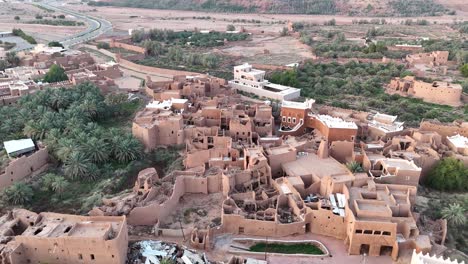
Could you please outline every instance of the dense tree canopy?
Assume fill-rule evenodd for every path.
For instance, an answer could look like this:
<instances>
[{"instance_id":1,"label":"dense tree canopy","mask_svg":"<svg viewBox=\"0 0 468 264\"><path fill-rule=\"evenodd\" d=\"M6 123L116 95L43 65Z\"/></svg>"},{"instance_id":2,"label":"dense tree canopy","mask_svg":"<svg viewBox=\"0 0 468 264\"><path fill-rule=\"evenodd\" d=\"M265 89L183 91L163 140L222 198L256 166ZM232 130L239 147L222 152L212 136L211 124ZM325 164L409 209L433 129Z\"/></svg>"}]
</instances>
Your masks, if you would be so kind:
<instances>
[{"instance_id":1,"label":"dense tree canopy","mask_svg":"<svg viewBox=\"0 0 468 264\"><path fill-rule=\"evenodd\" d=\"M130 134L115 128L109 129L104 128L100 123L126 112L117 109L121 104L110 98L107 102L96 87L90 84L82 84L70 89L58 89L41 91L21 98L18 106L5 106L0 108L0 114L4 121L0 126L0 140L8 140L28 136L45 142L53 156L62 163L65 176L72 180L81 179L92 180L99 177L99 170L109 162L126 163L139 157L142 150L141 144Z\"/></svg>"},{"instance_id":2,"label":"dense tree canopy","mask_svg":"<svg viewBox=\"0 0 468 264\"><path fill-rule=\"evenodd\" d=\"M49 69L49 70L44 77L43 81L45 82L52 83L64 81L68 80L68 76L66 74L64 69L58 65L57 64L53 64Z\"/></svg>"},{"instance_id":3,"label":"dense tree canopy","mask_svg":"<svg viewBox=\"0 0 468 264\"><path fill-rule=\"evenodd\" d=\"M442 160L436 165L430 173L426 181L427 185L435 189L445 191L464 191L468 190L468 169L465 168L463 163L455 158L450 157Z\"/></svg>"},{"instance_id":4,"label":"dense tree canopy","mask_svg":"<svg viewBox=\"0 0 468 264\"><path fill-rule=\"evenodd\" d=\"M393 115L397 115L400 120L405 121L406 125L417 126L422 118L435 118L443 122L452 122L456 119L463 119L467 120L468 116L456 112L450 107L426 103L416 98L407 98L396 95L389 95L384 92L384 85L388 84L392 77L403 77L408 74L403 65L374 63L361 63L352 61L345 64L340 64L336 62L328 63L316 63L308 62L294 69L287 71L278 71L270 74L267 79L275 83L301 88L301 96L316 99L318 104L326 102L336 107L349 108L364 111L374 110Z\"/></svg>"}]
</instances>

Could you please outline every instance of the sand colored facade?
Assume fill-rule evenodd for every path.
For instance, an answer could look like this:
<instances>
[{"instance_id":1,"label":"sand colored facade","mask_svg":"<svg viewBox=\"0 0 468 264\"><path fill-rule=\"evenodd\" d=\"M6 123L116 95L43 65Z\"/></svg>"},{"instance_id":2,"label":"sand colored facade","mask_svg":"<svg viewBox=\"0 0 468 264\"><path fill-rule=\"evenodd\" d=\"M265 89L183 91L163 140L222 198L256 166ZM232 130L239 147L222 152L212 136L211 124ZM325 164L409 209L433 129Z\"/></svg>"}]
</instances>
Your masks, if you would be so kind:
<instances>
[{"instance_id":1,"label":"sand colored facade","mask_svg":"<svg viewBox=\"0 0 468 264\"><path fill-rule=\"evenodd\" d=\"M199 143L203 142L207 145L203 152L204 157L215 155L213 146L217 144L214 140L220 139L215 136L229 137L235 142L251 143L258 138L272 136L274 128L274 121L271 106L264 104L258 104L247 106L240 103L240 97L231 95L232 91L225 85L223 80L215 78L176 76L172 82L152 82L148 79L146 92L155 99L152 103L148 104L146 108L137 114L133 123L133 134L140 139L147 149L153 149L158 146L176 145L191 141L196 137L203 136L208 138L198 138ZM192 163L189 158L188 164Z\"/></svg>"},{"instance_id":2,"label":"sand colored facade","mask_svg":"<svg viewBox=\"0 0 468 264\"><path fill-rule=\"evenodd\" d=\"M12 159L2 168L0 168L0 190L12 185L13 184L22 180L27 177L31 175L42 168L47 164L49 158L48 153L47 147L38 147L35 151L22 155L16 158Z\"/></svg>"},{"instance_id":3,"label":"sand colored facade","mask_svg":"<svg viewBox=\"0 0 468 264\"><path fill-rule=\"evenodd\" d=\"M402 96L408 96L422 99L427 102L455 106L460 106L462 103L462 88L460 84L455 84L444 82L438 82L428 83L417 80L412 76L407 76L403 78L393 78L386 89L386 93L393 94L398 94Z\"/></svg>"},{"instance_id":4,"label":"sand colored facade","mask_svg":"<svg viewBox=\"0 0 468 264\"><path fill-rule=\"evenodd\" d=\"M221 208L221 222L219 226L211 227L182 229L185 234L189 233L192 244L198 248L206 248L213 235L227 233L260 236L278 237L297 234L313 233L342 239L347 246L349 254L360 254L366 252L373 256L388 254L394 258L398 257L399 243L410 244L419 249L426 249L430 246L417 239L419 232L411 212L411 205L415 202L416 187L397 184L379 184L365 174L353 174L342 164L328 155L328 145L324 141L318 146L314 147L314 141L305 140L307 144L299 142L270 147L250 147L239 150L227 137L220 137L213 141L213 148L207 149L206 136L201 136L186 144L190 154L212 149L215 157L208 155L200 166L196 162L185 171L177 171L168 179L159 179L154 168L141 171L132 194L128 196L104 201L105 205L91 210L90 215L113 215L123 213L127 215L129 223L139 225L155 225L158 235L181 236L181 230L169 229L164 228L171 214L179 205L182 198L189 194L197 194L212 195L220 192L225 198ZM293 145L306 152L300 155ZM272 176L275 171L280 171L275 180ZM348 156L345 152L336 155Z\"/></svg>"},{"instance_id":5,"label":"sand colored facade","mask_svg":"<svg viewBox=\"0 0 468 264\"><path fill-rule=\"evenodd\" d=\"M281 111L281 125L280 132L284 135L292 135L297 136L306 133L311 130L317 131L329 141L329 142L343 140L354 141L358 131L357 125L353 122L346 121L338 117L334 117L329 115L323 115L319 113L314 113L312 108L314 102L309 100L303 103L299 103L288 101L283 101Z\"/></svg>"},{"instance_id":6,"label":"sand colored facade","mask_svg":"<svg viewBox=\"0 0 468 264\"><path fill-rule=\"evenodd\" d=\"M434 52L424 53L420 53L407 55L406 60L410 65L420 64L424 64L430 66L439 66L446 65L448 61L448 57L449 53L448 51L432 51Z\"/></svg>"},{"instance_id":7,"label":"sand colored facade","mask_svg":"<svg viewBox=\"0 0 468 264\"><path fill-rule=\"evenodd\" d=\"M63 263L126 263L126 256L128 244L127 224L125 216L107 217L98 216L94 217L69 215L53 213L41 213L37 214L23 209L16 209L1 217L0 233L4 239L0 245L0 262L7 264L42 263L52 263L56 264Z\"/></svg>"},{"instance_id":8,"label":"sand colored facade","mask_svg":"<svg viewBox=\"0 0 468 264\"><path fill-rule=\"evenodd\" d=\"M101 92L106 93L117 86L114 80L123 76L118 64L112 62L97 64L89 53L74 51L65 52L63 51L58 52L53 48L44 48L37 51L33 51L22 58L21 63L25 66L16 67L7 69L3 72L0 72L0 105L10 105L16 103L22 96L49 88L70 88L76 85L86 82L90 82L100 88ZM48 70L54 63L64 68L69 80L55 83L44 83L34 81L44 77Z\"/></svg>"},{"instance_id":9,"label":"sand colored facade","mask_svg":"<svg viewBox=\"0 0 468 264\"><path fill-rule=\"evenodd\" d=\"M468 137L468 122L455 122L450 124L446 124L436 121L425 120L420 123L419 131L428 131L435 132L441 135L442 136L453 136L458 134L463 136Z\"/></svg>"}]
</instances>

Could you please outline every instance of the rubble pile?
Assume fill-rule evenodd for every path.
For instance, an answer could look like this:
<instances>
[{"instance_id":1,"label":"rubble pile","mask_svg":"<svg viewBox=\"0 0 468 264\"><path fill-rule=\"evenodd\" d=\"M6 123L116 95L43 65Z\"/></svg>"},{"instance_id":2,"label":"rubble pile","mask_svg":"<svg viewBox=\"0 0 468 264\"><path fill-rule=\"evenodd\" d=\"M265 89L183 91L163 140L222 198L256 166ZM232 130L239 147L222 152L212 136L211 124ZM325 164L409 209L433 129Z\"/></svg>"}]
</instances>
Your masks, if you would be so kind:
<instances>
[{"instance_id":1,"label":"rubble pile","mask_svg":"<svg viewBox=\"0 0 468 264\"><path fill-rule=\"evenodd\" d=\"M169 263L192 264L206 264L215 263L209 261L204 253L198 253L197 251L189 249L182 245L182 246L172 243L163 242L161 241L146 240L130 244L129 250L127 258L129 264L152 264Z\"/></svg>"}]
</instances>

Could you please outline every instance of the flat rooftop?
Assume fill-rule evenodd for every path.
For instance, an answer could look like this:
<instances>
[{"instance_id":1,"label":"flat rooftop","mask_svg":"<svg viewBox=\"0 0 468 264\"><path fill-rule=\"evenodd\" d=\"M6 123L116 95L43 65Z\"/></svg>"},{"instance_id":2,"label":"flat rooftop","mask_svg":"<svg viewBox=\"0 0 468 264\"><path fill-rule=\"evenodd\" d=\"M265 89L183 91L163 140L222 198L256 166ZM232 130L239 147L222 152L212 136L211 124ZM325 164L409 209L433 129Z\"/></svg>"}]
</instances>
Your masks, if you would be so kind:
<instances>
[{"instance_id":1,"label":"flat rooftop","mask_svg":"<svg viewBox=\"0 0 468 264\"><path fill-rule=\"evenodd\" d=\"M39 213L40 221L29 227L20 235L23 237L76 237L99 238L105 240L111 239L119 233L125 218L123 217L93 217L70 215L51 213Z\"/></svg>"},{"instance_id":2,"label":"flat rooftop","mask_svg":"<svg viewBox=\"0 0 468 264\"><path fill-rule=\"evenodd\" d=\"M451 137L447 137L448 140L457 148L468 148L468 138L464 136L458 134L456 135Z\"/></svg>"},{"instance_id":3,"label":"flat rooftop","mask_svg":"<svg viewBox=\"0 0 468 264\"><path fill-rule=\"evenodd\" d=\"M357 125L353 122L346 121L340 118L334 117L327 115L313 115L315 118L327 126L327 127L332 128L352 129L358 129Z\"/></svg>"},{"instance_id":4,"label":"flat rooftop","mask_svg":"<svg viewBox=\"0 0 468 264\"><path fill-rule=\"evenodd\" d=\"M345 166L340 163L331 157L324 159L319 158L316 154L310 153L309 155L301 157L295 161L284 163L282 164L283 170L291 176L314 175L320 178L328 176L347 176L352 177L352 176Z\"/></svg>"},{"instance_id":5,"label":"flat rooftop","mask_svg":"<svg viewBox=\"0 0 468 264\"><path fill-rule=\"evenodd\" d=\"M304 102L298 102L283 100L281 106L282 107L292 108L299 109L310 109L315 102L315 100L311 99L309 99Z\"/></svg>"},{"instance_id":6,"label":"flat rooftop","mask_svg":"<svg viewBox=\"0 0 468 264\"><path fill-rule=\"evenodd\" d=\"M4 144L5 149L8 154L16 152L22 150L28 149L35 148L35 145L31 138L27 138L29 139L21 139L17 140L5 141Z\"/></svg>"},{"instance_id":7,"label":"flat rooftop","mask_svg":"<svg viewBox=\"0 0 468 264\"><path fill-rule=\"evenodd\" d=\"M389 167L397 168L405 170L410 170L421 171L421 168L420 168L412 162L407 160L401 159L396 159L386 158L388 159L384 159L380 160L382 163Z\"/></svg>"},{"instance_id":8,"label":"flat rooftop","mask_svg":"<svg viewBox=\"0 0 468 264\"><path fill-rule=\"evenodd\" d=\"M283 146L275 147L274 147L266 149L267 154L270 155L278 155L287 153L295 151L294 150L294 148L288 145L281 145Z\"/></svg>"}]
</instances>

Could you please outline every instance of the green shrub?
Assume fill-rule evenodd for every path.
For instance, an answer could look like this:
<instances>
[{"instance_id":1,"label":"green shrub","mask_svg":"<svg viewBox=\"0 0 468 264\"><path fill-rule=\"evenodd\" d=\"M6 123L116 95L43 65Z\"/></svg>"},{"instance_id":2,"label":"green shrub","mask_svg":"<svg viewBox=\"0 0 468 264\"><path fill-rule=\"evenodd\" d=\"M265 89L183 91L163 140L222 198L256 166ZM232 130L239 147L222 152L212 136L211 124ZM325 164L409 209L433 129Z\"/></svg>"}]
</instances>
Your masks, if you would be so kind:
<instances>
[{"instance_id":1,"label":"green shrub","mask_svg":"<svg viewBox=\"0 0 468 264\"><path fill-rule=\"evenodd\" d=\"M66 81L68 80L68 76L66 74L64 69L58 65L57 64L53 64L49 69L49 70L44 77L43 81L49 83L53 83L57 82Z\"/></svg>"},{"instance_id":2,"label":"green shrub","mask_svg":"<svg viewBox=\"0 0 468 264\"><path fill-rule=\"evenodd\" d=\"M446 191L468 191L468 169L465 168L463 163L455 158L450 157L439 161L437 165L430 172L426 181L426 184L432 188L439 190Z\"/></svg>"}]
</instances>

